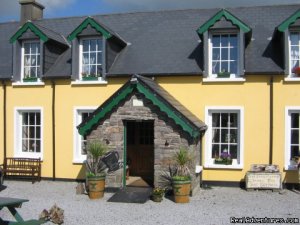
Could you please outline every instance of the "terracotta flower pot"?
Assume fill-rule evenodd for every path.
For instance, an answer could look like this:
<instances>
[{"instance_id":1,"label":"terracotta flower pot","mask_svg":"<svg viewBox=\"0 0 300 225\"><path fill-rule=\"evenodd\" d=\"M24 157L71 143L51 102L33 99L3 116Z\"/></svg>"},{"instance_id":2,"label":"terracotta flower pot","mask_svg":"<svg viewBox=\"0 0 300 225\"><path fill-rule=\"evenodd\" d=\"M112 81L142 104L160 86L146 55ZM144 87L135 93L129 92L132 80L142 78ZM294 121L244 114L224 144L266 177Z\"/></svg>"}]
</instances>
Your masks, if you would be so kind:
<instances>
[{"instance_id":1,"label":"terracotta flower pot","mask_svg":"<svg viewBox=\"0 0 300 225\"><path fill-rule=\"evenodd\" d=\"M174 197L175 203L187 203L189 202L189 198L191 187L191 181L189 180L173 180L173 187Z\"/></svg>"}]
</instances>

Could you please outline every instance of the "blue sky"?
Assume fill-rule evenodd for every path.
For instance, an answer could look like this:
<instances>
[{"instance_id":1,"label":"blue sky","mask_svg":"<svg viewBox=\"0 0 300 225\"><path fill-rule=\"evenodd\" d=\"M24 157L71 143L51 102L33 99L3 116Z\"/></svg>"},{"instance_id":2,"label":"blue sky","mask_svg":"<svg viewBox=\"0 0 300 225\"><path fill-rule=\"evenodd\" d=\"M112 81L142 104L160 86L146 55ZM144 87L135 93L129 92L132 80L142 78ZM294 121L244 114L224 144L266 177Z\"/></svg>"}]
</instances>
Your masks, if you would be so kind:
<instances>
[{"instance_id":1,"label":"blue sky","mask_svg":"<svg viewBox=\"0 0 300 225\"><path fill-rule=\"evenodd\" d=\"M36 0L45 6L44 15L45 18L62 17L102 14L144 11L163 10L197 8L224 8L241 6L258 5L290 4L299 4L299 0ZM18 21L20 8L19 5L18 0L0 0L0 22L13 21Z\"/></svg>"}]
</instances>

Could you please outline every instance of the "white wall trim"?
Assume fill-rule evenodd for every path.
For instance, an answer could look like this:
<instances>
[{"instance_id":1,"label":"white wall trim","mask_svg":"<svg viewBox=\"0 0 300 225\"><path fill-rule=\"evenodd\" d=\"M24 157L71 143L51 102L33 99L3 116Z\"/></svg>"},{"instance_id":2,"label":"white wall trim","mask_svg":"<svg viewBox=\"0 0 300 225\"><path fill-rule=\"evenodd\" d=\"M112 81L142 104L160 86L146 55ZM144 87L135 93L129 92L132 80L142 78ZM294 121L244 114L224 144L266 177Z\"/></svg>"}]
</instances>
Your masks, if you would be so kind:
<instances>
[{"instance_id":1,"label":"white wall trim","mask_svg":"<svg viewBox=\"0 0 300 225\"><path fill-rule=\"evenodd\" d=\"M84 156L80 154L81 150L80 148L81 142L81 136L79 135L77 127L81 121L81 119L78 113L78 112L82 111L81 112L95 111L93 110L97 109L97 106L75 106L73 109L73 163L83 163L85 159L86 161L86 156Z\"/></svg>"},{"instance_id":2,"label":"white wall trim","mask_svg":"<svg viewBox=\"0 0 300 225\"><path fill-rule=\"evenodd\" d=\"M244 107L240 106L206 106L205 109L205 122L208 126L207 132L205 136L205 155L204 160L205 158L204 166L205 168L228 169L243 169L244 165L244 111ZM233 164L231 165L215 165L211 157L211 138L212 134L211 123L211 112L214 112L212 111L229 113L231 112L235 113L239 113L239 129L240 127L239 143L240 143L238 151L238 160L233 160Z\"/></svg>"},{"instance_id":3,"label":"white wall trim","mask_svg":"<svg viewBox=\"0 0 300 225\"><path fill-rule=\"evenodd\" d=\"M43 107L42 107L36 106L38 107L14 107L14 157L38 158L40 157L42 161L43 159L44 145L44 118ZM20 112L40 112L41 116L40 118L41 120L41 147L41 152L39 153L26 152L22 152L22 147L21 149L22 143L21 144L22 138L22 131L19 126L21 121L21 117Z\"/></svg>"}]
</instances>

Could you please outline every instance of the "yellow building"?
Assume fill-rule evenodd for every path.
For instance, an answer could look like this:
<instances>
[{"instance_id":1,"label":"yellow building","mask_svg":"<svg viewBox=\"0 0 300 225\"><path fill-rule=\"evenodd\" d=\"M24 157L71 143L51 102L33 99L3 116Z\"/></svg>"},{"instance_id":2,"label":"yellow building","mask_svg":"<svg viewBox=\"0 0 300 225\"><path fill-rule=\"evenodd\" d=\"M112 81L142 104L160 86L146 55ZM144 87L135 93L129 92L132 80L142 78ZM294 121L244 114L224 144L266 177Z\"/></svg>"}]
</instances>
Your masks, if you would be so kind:
<instances>
[{"instance_id":1,"label":"yellow building","mask_svg":"<svg viewBox=\"0 0 300 225\"><path fill-rule=\"evenodd\" d=\"M294 184L299 181L294 158L299 156L300 140L300 88L300 5L295 5L234 8L226 10L202 9L106 15L50 19L42 19L43 6L34 1L21 4L22 10L34 13L24 13L20 22L0 23L0 78L2 82L0 116L1 120L0 133L0 162L6 157L40 157L42 161L42 177L53 179L85 179L85 167L83 162L86 158L85 146L87 139L101 138L111 150L118 150L122 161L125 149L132 158L123 163L131 164L131 173L139 175L143 171L151 174L155 186L159 175L170 164L170 154L183 145L194 150L195 158L192 172L197 184L238 185L243 181L252 164L274 164L279 166L283 183ZM138 146L142 149L151 147L149 151L134 153L133 146ZM126 176L121 172L121 180ZM134 141L143 140L142 144Z\"/></svg>"}]
</instances>

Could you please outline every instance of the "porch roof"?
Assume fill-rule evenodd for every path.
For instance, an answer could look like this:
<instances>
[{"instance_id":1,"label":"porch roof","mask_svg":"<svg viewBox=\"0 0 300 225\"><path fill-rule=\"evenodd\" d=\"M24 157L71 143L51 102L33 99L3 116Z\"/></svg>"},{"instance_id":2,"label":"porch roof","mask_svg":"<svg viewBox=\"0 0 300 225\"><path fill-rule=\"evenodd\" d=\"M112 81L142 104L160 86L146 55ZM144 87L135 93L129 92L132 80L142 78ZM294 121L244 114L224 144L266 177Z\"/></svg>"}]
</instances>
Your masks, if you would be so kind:
<instances>
[{"instance_id":1,"label":"porch roof","mask_svg":"<svg viewBox=\"0 0 300 225\"><path fill-rule=\"evenodd\" d=\"M99 107L85 120L77 127L81 135L85 135L91 132L94 126L102 119L111 112L113 108L118 107L119 103L123 101L129 95L134 92L137 92L142 94L170 118L184 131L188 133L192 138L198 138L202 132L206 130L207 126L165 90L154 81L151 79L138 75L135 75L127 82L115 93L108 99Z\"/></svg>"}]
</instances>

